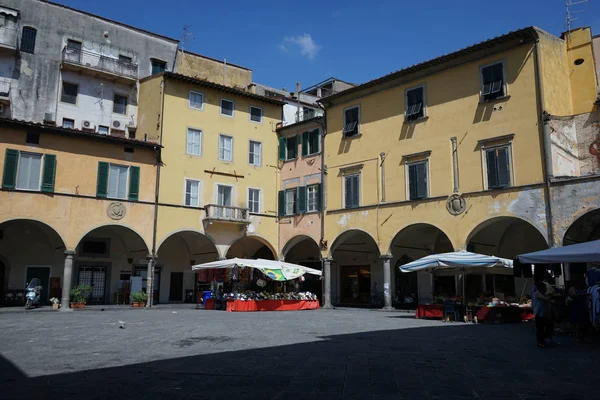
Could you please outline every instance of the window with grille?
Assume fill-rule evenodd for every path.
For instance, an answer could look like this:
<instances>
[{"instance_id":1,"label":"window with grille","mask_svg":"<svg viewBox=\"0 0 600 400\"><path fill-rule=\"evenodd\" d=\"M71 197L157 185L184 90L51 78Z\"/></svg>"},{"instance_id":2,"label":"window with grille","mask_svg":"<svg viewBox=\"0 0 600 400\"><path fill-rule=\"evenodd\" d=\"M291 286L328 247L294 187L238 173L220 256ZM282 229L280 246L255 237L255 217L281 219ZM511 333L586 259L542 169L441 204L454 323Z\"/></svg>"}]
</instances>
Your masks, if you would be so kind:
<instances>
[{"instance_id":1,"label":"window with grille","mask_svg":"<svg viewBox=\"0 0 600 400\"><path fill-rule=\"evenodd\" d=\"M220 134L219 137L219 159L225 161L232 161L232 155L233 137Z\"/></svg>"},{"instance_id":2,"label":"window with grille","mask_svg":"<svg viewBox=\"0 0 600 400\"><path fill-rule=\"evenodd\" d=\"M115 93L113 99L113 113L119 114L126 115L127 107L128 100L126 96L120 95Z\"/></svg>"},{"instance_id":3,"label":"window with grille","mask_svg":"<svg viewBox=\"0 0 600 400\"><path fill-rule=\"evenodd\" d=\"M360 203L360 174L353 174L344 176L344 204L345 208L352 208L359 207Z\"/></svg>"},{"instance_id":4,"label":"window with grille","mask_svg":"<svg viewBox=\"0 0 600 400\"><path fill-rule=\"evenodd\" d=\"M186 179L185 194L185 206L198 207L199 205L199 193L200 183L199 181Z\"/></svg>"},{"instance_id":5,"label":"window with grille","mask_svg":"<svg viewBox=\"0 0 600 400\"><path fill-rule=\"evenodd\" d=\"M73 83L63 82L62 90L61 95L61 102L72 104L77 104L78 89L78 85Z\"/></svg>"},{"instance_id":6,"label":"window with grille","mask_svg":"<svg viewBox=\"0 0 600 400\"><path fill-rule=\"evenodd\" d=\"M234 112L235 106L233 101L225 99L221 99L221 114L227 116L233 117L234 116Z\"/></svg>"},{"instance_id":7,"label":"window with grille","mask_svg":"<svg viewBox=\"0 0 600 400\"><path fill-rule=\"evenodd\" d=\"M250 121L258 123L262 123L263 116L263 112L262 108L257 107L253 106L250 106Z\"/></svg>"},{"instance_id":8,"label":"window with grille","mask_svg":"<svg viewBox=\"0 0 600 400\"><path fill-rule=\"evenodd\" d=\"M413 121L425 116L424 108L425 110L424 95L424 87L422 86L420 87L414 88L406 91L405 101L406 107L405 115L407 121Z\"/></svg>"},{"instance_id":9,"label":"window with grille","mask_svg":"<svg viewBox=\"0 0 600 400\"><path fill-rule=\"evenodd\" d=\"M202 131L196 129L188 128L187 133L187 148L186 153L192 155L201 155L201 141Z\"/></svg>"},{"instance_id":10,"label":"window with grille","mask_svg":"<svg viewBox=\"0 0 600 400\"><path fill-rule=\"evenodd\" d=\"M249 188L248 191L248 208L250 212L255 213L260 213L260 190L258 189Z\"/></svg>"},{"instance_id":11,"label":"window with grille","mask_svg":"<svg viewBox=\"0 0 600 400\"><path fill-rule=\"evenodd\" d=\"M359 116L359 112L360 110L358 106L357 106L344 110L344 122L343 133L344 137L351 137L359 134L359 123L360 125Z\"/></svg>"},{"instance_id":12,"label":"window with grille","mask_svg":"<svg viewBox=\"0 0 600 400\"><path fill-rule=\"evenodd\" d=\"M510 146L503 146L485 150L487 174L488 189L496 189L510 187L511 185L511 176L510 153Z\"/></svg>"},{"instance_id":13,"label":"window with grille","mask_svg":"<svg viewBox=\"0 0 600 400\"><path fill-rule=\"evenodd\" d=\"M422 161L408 164L408 178L409 196L410 200L414 200L423 199L428 197L428 192L427 173L428 161Z\"/></svg>"},{"instance_id":14,"label":"window with grille","mask_svg":"<svg viewBox=\"0 0 600 400\"><path fill-rule=\"evenodd\" d=\"M505 90L505 85L506 81L504 75L504 64L501 62L486 66L481 68L482 86L481 92L482 98L485 101L493 100L502 97L506 95Z\"/></svg>"},{"instance_id":15,"label":"window with grille","mask_svg":"<svg viewBox=\"0 0 600 400\"><path fill-rule=\"evenodd\" d=\"M34 27L23 27L22 31L21 44L20 49L22 52L31 53L33 54L35 50L37 31Z\"/></svg>"},{"instance_id":16,"label":"window with grille","mask_svg":"<svg viewBox=\"0 0 600 400\"><path fill-rule=\"evenodd\" d=\"M249 144L249 163L250 165L259 166L261 165L261 158L262 146L261 142L254 141L250 141Z\"/></svg>"}]
</instances>

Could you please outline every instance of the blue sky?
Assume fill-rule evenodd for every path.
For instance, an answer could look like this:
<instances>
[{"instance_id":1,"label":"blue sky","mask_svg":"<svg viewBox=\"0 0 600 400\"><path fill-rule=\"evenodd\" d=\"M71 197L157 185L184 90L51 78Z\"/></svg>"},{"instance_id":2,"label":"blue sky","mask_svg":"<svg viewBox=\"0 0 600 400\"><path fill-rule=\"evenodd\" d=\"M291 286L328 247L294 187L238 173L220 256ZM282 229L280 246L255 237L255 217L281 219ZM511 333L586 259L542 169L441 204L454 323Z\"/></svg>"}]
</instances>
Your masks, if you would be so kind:
<instances>
[{"instance_id":1,"label":"blue sky","mask_svg":"<svg viewBox=\"0 0 600 400\"><path fill-rule=\"evenodd\" d=\"M107 0L100 1L80 0L54 0L64 4L180 40L184 25L189 25L194 40L186 45L186 49L253 69L254 81L279 88L285 87L293 91L297 80L305 87L332 76L351 82L361 83L399 69L522 27L535 25L558 36L564 29L565 19L564 0L505 0L493 8L490 0L467 0L445 1L440 0L350 1L331 0L290 2L280 0L215 2L198 0ZM591 26L594 35L600 34L600 0L591 0L586 3L572 7L573 11L584 10L574 14L573 26Z\"/></svg>"}]
</instances>

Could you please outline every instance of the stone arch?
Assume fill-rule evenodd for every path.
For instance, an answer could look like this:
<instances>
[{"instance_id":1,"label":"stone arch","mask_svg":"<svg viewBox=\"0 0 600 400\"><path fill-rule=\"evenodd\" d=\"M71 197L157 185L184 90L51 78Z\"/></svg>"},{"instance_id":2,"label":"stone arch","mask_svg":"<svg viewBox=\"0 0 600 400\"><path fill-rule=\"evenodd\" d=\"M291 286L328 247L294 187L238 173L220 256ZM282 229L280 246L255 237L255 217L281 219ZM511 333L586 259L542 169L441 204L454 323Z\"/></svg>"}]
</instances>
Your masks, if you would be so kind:
<instances>
[{"instance_id":1,"label":"stone arch","mask_svg":"<svg viewBox=\"0 0 600 400\"><path fill-rule=\"evenodd\" d=\"M562 239L562 246L567 245L590 241L596 240L600 239L600 208L599 208L580 214L574 218L569 226L566 230Z\"/></svg>"},{"instance_id":2,"label":"stone arch","mask_svg":"<svg viewBox=\"0 0 600 400\"><path fill-rule=\"evenodd\" d=\"M152 244L148 241L140 234L136 230L129 226L124 224L99 224L89 229L83 234L79 236L77 240L74 244L74 248L77 248L84 238L92 233L97 230L102 229L108 228L118 230L122 229L127 232L130 232L139 238L143 242L145 246L148 250L148 254L150 253L152 248Z\"/></svg>"},{"instance_id":3,"label":"stone arch","mask_svg":"<svg viewBox=\"0 0 600 400\"><path fill-rule=\"evenodd\" d=\"M286 256L291 249L298 244L304 241L308 241L315 244L314 245L317 247L317 251L319 249L319 245L318 244L311 236L305 235L296 235L287 241L283 247L281 254L283 257L287 257Z\"/></svg>"},{"instance_id":4,"label":"stone arch","mask_svg":"<svg viewBox=\"0 0 600 400\"><path fill-rule=\"evenodd\" d=\"M328 257L332 257L334 251L343 241L352 236L355 236L358 232L367 235L377 246L377 242L368 231L358 228L352 228L343 231L339 233L332 243L329 249ZM378 245L377 252L381 253Z\"/></svg>"},{"instance_id":5,"label":"stone arch","mask_svg":"<svg viewBox=\"0 0 600 400\"><path fill-rule=\"evenodd\" d=\"M444 231L434 224L426 223L414 223L406 226L397 232L390 242L387 255L388 254L393 256L395 243L407 234L413 233L411 234L420 233L426 237L420 240L423 245L429 244L422 241L431 242L430 238L435 240L427 248L431 254L436 251L436 247L442 247L444 251L454 251L454 246L449 236ZM419 238L413 236L412 239L419 242Z\"/></svg>"},{"instance_id":6,"label":"stone arch","mask_svg":"<svg viewBox=\"0 0 600 400\"><path fill-rule=\"evenodd\" d=\"M277 259L277 252L268 240L261 235L255 234L250 235L245 235L231 243L228 247L226 253L226 258L232 258L236 257L243 258L258 258Z\"/></svg>"},{"instance_id":7,"label":"stone arch","mask_svg":"<svg viewBox=\"0 0 600 400\"><path fill-rule=\"evenodd\" d=\"M157 244L157 253L158 253L162 245L170 238L174 236L179 233L183 233L187 232L190 233L195 233L203 236L207 239L214 245L217 250L219 258L223 256L220 252L215 239L211 235L204 231L195 229L185 228L181 229L173 230L162 237L160 241Z\"/></svg>"}]
</instances>

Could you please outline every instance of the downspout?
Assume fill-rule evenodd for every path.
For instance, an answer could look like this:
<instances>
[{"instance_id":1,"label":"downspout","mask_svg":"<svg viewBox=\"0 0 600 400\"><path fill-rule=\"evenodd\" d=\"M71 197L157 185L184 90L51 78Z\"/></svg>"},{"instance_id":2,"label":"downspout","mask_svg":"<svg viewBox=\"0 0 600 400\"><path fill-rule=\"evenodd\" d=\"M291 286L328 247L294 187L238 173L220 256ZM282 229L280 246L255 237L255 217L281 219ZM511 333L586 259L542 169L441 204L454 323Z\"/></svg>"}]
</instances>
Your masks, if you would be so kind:
<instances>
[{"instance_id":1,"label":"downspout","mask_svg":"<svg viewBox=\"0 0 600 400\"><path fill-rule=\"evenodd\" d=\"M318 106L323 110L322 122L320 122L322 128L320 141L321 149L321 190L319 194L321 203L320 218L321 219L319 247L319 252L321 263L321 272L325 275L325 260L322 255L324 239L326 200L326 178L325 155L325 137L327 133L327 117L326 110L320 102L317 102ZM324 276L322 282L322 295L324 307L331 307L331 278L330 274L331 268L330 261L327 261L329 266L329 276Z\"/></svg>"},{"instance_id":2,"label":"downspout","mask_svg":"<svg viewBox=\"0 0 600 400\"><path fill-rule=\"evenodd\" d=\"M386 155L385 152L381 152L380 155L381 160L380 164L381 172L381 202L384 203L385 201L385 163L384 165Z\"/></svg>"},{"instance_id":3,"label":"downspout","mask_svg":"<svg viewBox=\"0 0 600 400\"><path fill-rule=\"evenodd\" d=\"M553 179L552 152L550 137L551 137L550 129L548 124L549 120L549 114L544 110L545 105L544 100L543 83L540 68L541 59L539 47L540 41L538 33L536 31L535 52L535 59L534 57L535 67L536 85L538 96L538 122L542 127L541 131L543 143L542 150L544 161L544 170L545 196L547 200L546 215L548 240L550 247L554 247L555 243L552 206L551 189L551 180Z\"/></svg>"}]
</instances>

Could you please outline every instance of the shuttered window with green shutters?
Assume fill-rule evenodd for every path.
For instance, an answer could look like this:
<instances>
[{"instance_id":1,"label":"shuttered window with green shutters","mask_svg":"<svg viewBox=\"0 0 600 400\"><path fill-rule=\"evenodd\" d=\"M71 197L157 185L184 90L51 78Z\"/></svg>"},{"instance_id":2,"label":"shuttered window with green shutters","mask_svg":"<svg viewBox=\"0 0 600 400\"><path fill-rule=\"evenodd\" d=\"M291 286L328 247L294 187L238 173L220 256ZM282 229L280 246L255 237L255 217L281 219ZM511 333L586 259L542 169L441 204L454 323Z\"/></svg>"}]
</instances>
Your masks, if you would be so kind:
<instances>
[{"instance_id":1,"label":"shuttered window with green shutters","mask_svg":"<svg viewBox=\"0 0 600 400\"><path fill-rule=\"evenodd\" d=\"M19 153L18 150L10 149L6 149L4 167L3 172L3 176L2 187L5 189L14 189L16 184L17 169Z\"/></svg>"},{"instance_id":2,"label":"shuttered window with green shutters","mask_svg":"<svg viewBox=\"0 0 600 400\"><path fill-rule=\"evenodd\" d=\"M287 140L284 138L279 138L279 160L281 161L285 161L287 152L286 147Z\"/></svg>"},{"instance_id":3,"label":"shuttered window with green shutters","mask_svg":"<svg viewBox=\"0 0 600 400\"><path fill-rule=\"evenodd\" d=\"M107 196L108 183L109 163L105 162L99 162L98 164L97 185L97 189L96 196L102 198L106 198Z\"/></svg>"},{"instance_id":4,"label":"shuttered window with green shutters","mask_svg":"<svg viewBox=\"0 0 600 400\"><path fill-rule=\"evenodd\" d=\"M44 158L41 189L42 192L50 193L54 192L55 181L56 165L56 156L51 154L45 154Z\"/></svg>"},{"instance_id":5,"label":"shuttered window with green shutters","mask_svg":"<svg viewBox=\"0 0 600 400\"><path fill-rule=\"evenodd\" d=\"M320 152L320 139L319 130L318 128L311 131L307 131L302 134L302 156L308 156L316 154Z\"/></svg>"},{"instance_id":6,"label":"shuttered window with green shutters","mask_svg":"<svg viewBox=\"0 0 600 400\"><path fill-rule=\"evenodd\" d=\"M50 193L54 192L56 165L56 156L52 154L43 154L24 152L20 152L14 149L6 149L2 183L2 188L7 189L18 189ZM21 170L19 170L19 164L21 164Z\"/></svg>"},{"instance_id":7,"label":"shuttered window with green shutters","mask_svg":"<svg viewBox=\"0 0 600 400\"><path fill-rule=\"evenodd\" d=\"M299 214L305 213L307 210L307 187L305 186L300 186L302 187L298 187L297 198L297 205L296 212Z\"/></svg>"},{"instance_id":8,"label":"shuttered window with green shutters","mask_svg":"<svg viewBox=\"0 0 600 400\"><path fill-rule=\"evenodd\" d=\"M137 201L139 197L140 170L140 168L138 167L133 166L129 168L129 194L128 198L133 201Z\"/></svg>"},{"instance_id":9,"label":"shuttered window with green shutters","mask_svg":"<svg viewBox=\"0 0 600 400\"><path fill-rule=\"evenodd\" d=\"M281 217L285 215L286 204L285 203L285 191L282 190L278 192L278 216Z\"/></svg>"},{"instance_id":10,"label":"shuttered window with green shutters","mask_svg":"<svg viewBox=\"0 0 600 400\"><path fill-rule=\"evenodd\" d=\"M98 166L97 189L96 196L100 198L112 198L127 199L133 201L138 201L139 197L140 173L140 167L132 166L121 166L104 162L99 162Z\"/></svg>"}]
</instances>

